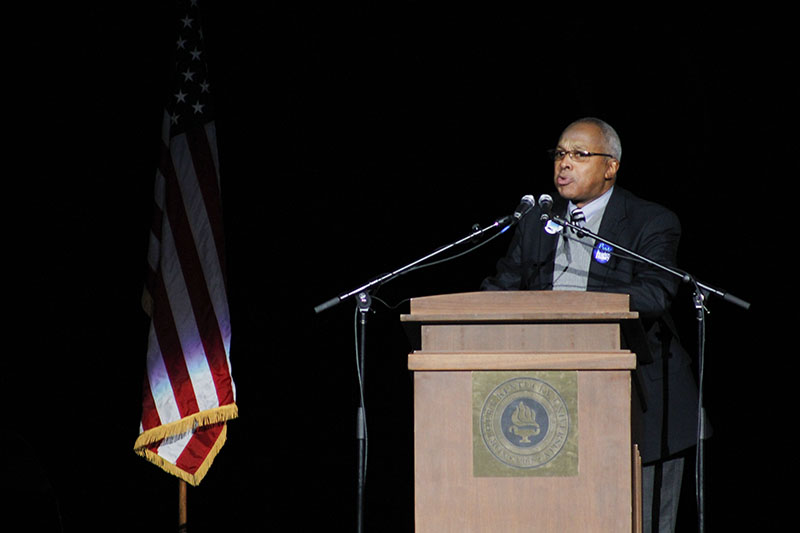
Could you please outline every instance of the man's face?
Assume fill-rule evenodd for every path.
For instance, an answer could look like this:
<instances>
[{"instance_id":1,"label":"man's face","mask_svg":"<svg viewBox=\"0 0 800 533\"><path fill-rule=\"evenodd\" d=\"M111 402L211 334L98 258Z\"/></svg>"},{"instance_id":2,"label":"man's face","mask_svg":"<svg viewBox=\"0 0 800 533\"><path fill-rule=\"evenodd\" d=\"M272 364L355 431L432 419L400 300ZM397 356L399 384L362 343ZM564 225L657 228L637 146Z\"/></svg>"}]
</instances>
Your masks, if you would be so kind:
<instances>
[{"instance_id":1,"label":"man's face","mask_svg":"<svg viewBox=\"0 0 800 533\"><path fill-rule=\"evenodd\" d=\"M563 159L554 161L554 183L560 196L571 201L581 207L602 195L610 189L613 184L620 162L616 159L604 156L593 156L584 161L575 161L568 154ZM565 130L558 144L557 149L566 151L577 150L599 153L607 153L607 149L604 144L600 128L593 124L587 123L579 123Z\"/></svg>"}]
</instances>

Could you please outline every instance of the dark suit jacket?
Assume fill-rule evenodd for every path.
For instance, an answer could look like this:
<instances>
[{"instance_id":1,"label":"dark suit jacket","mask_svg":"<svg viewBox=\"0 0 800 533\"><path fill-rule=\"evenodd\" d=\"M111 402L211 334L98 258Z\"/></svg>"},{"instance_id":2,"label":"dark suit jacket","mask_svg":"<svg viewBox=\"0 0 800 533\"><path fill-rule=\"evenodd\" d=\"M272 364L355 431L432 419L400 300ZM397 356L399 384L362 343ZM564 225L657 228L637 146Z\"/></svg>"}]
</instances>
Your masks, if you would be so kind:
<instances>
[{"instance_id":1,"label":"dark suit jacket","mask_svg":"<svg viewBox=\"0 0 800 533\"><path fill-rule=\"evenodd\" d=\"M592 291L625 293L631 295L631 309L639 312L652 358L640 358L634 381L637 392L634 399L635 423L641 424L636 436L644 463L673 455L694 445L697 439L698 394L689 356L679 343L669 308L681 282L677 276L642 262L613 253L607 264L591 261L587 290ZM666 266L675 267L681 225L674 213L659 205L646 201L615 185L597 234L607 240ZM540 211L537 205L518 225L512 238L507 255L498 262L496 275L483 281L481 288L485 290L550 290L553 285L553 268L558 236L545 233L539 220ZM559 198L555 203L553 212L563 217L567 203Z\"/></svg>"}]
</instances>

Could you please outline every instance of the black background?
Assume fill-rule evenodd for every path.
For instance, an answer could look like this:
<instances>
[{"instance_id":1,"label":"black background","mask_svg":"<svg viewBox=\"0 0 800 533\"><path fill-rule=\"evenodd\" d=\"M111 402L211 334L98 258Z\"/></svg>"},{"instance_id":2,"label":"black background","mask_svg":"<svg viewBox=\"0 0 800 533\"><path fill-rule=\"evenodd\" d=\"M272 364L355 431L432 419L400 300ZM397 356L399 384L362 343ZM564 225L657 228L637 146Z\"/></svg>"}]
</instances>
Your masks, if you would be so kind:
<instances>
[{"instance_id":1,"label":"black background","mask_svg":"<svg viewBox=\"0 0 800 533\"><path fill-rule=\"evenodd\" d=\"M789 471L784 410L789 394L780 360L794 357L781 341L792 293L786 268L770 255L790 232L780 220L780 200L793 201L797 143L778 128L793 125L785 36L767 14L694 9L649 13L634 10L441 6L415 2L282 6L216 2L204 6L204 23L217 112L233 328L232 364L241 417L229 424L229 440L200 486L189 490L190 531L303 531L352 528L355 520L355 410L357 402L352 301L315 315L314 306L468 234L475 223L485 225L514 209L521 195L550 192L551 165L544 156L568 121L596 115L615 125L625 148L619 182L636 193L672 208L685 227L679 261L683 269L754 304L749 312L712 298L708 303L705 392L715 436L707 442L707 529L754 526L779 509L774 474ZM173 9L156 1L132 5L47 9L19 17L23 30L14 41L7 115L13 118L7 199L10 324L5 368L4 481L19 498L9 500L28 525L56 518L64 531L174 531L177 521L177 480L132 453L138 426L147 323L139 305L161 116L174 37ZM377 302L369 319L366 380L370 446L366 517L369 531L413 531L412 381L405 362L410 347L398 319L408 297L475 290L508 244L506 235L466 257L399 278L380 289ZM684 289L674 303L689 351L697 353L691 293ZM682 531L694 530L692 473L686 480Z\"/></svg>"}]
</instances>

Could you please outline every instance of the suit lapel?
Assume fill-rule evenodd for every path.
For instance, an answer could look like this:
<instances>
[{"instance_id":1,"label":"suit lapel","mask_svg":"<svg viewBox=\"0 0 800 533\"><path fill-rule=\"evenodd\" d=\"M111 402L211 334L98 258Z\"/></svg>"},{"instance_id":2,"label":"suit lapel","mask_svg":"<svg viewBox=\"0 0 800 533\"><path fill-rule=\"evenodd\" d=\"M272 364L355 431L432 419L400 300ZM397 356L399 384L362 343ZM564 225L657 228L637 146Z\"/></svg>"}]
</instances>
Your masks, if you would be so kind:
<instances>
[{"instance_id":1,"label":"suit lapel","mask_svg":"<svg viewBox=\"0 0 800 533\"><path fill-rule=\"evenodd\" d=\"M619 242L619 238L627 223L627 201L624 191L616 186L607 205L597 234L610 242ZM588 287L589 290L602 290L606 285L605 280L610 271L615 269L619 258L613 255L611 259L606 265L599 263L593 259L590 261Z\"/></svg>"}]
</instances>

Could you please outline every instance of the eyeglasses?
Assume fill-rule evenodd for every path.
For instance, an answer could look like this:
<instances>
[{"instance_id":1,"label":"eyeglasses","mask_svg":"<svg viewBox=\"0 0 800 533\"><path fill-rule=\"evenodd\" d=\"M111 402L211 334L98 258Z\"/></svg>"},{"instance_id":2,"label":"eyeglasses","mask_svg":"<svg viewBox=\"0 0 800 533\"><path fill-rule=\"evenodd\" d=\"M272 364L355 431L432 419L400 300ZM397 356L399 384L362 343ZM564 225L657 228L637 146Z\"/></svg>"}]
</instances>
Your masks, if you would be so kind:
<instances>
[{"instance_id":1,"label":"eyeglasses","mask_svg":"<svg viewBox=\"0 0 800 533\"><path fill-rule=\"evenodd\" d=\"M571 160L580 162L581 161L588 161L589 158L593 156L602 156L614 158L614 155L603 153L598 153L581 150L572 150L552 149L547 152L554 161L561 161L565 156L569 155Z\"/></svg>"}]
</instances>

